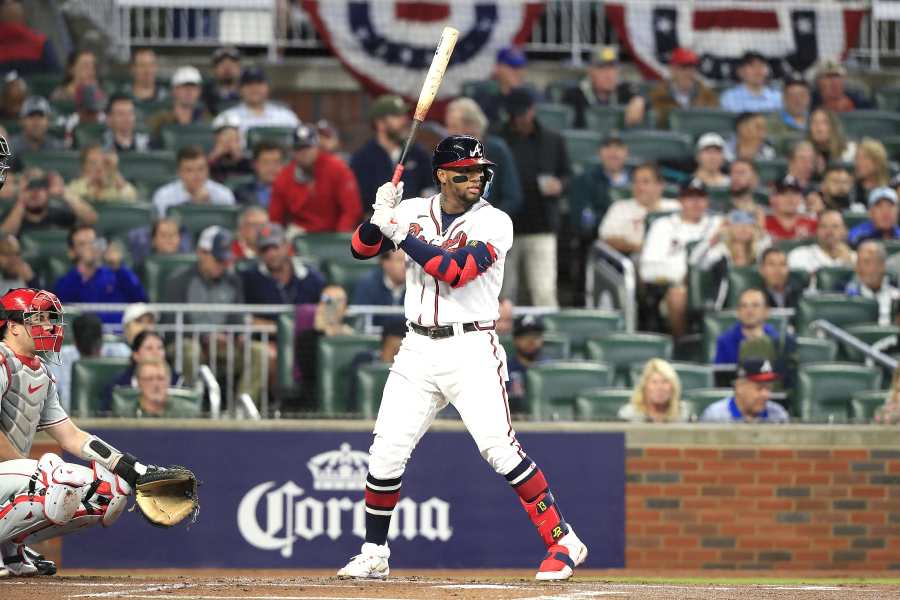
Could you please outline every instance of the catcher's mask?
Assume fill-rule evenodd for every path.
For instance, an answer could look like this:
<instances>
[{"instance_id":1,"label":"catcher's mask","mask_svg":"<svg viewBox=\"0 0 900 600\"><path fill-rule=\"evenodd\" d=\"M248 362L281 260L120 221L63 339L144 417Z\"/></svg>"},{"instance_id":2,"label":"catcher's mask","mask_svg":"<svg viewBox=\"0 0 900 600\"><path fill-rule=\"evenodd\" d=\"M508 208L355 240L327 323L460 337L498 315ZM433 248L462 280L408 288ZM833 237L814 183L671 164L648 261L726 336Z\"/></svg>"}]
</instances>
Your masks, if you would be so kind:
<instances>
[{"instance_id":1,"label":"catcher's mask","mask_svg":"<svg viewBox=\"0 0 900 600\"><path fill-rule=\"evenodd\" d=\"M16 288L6 293L0 300L2 311L0 315L0 327L10 321L24 325L35 342L35 352L58 353L62 347L64 318L61 304L56 295L48 291L29 288Z\"/></svg>"},{"instance_id":2,"label":"catcher's mask","mask_svg":"<svg viewBox=\"0 0 900 600\"><path fill-rule=\"evenodd\" d=\"M485 158L483 145L475 136L465 135L452 135L442 140L435 149L432 159L433 176L436 183L440 184L437 178L437 169L443 169L452 170L456 168L475 166L482 166L482 195L485 194L493 176L495 163Z\"/></svg>"},{"instance_id":3,"label":"catcher's mask","mask_svg":"<svg viewBox=\"0 0 900 600\"><path fill-rule=\"evenodd\" d=\"M8 163L12 156L11 150L7 141L1 134L0 137L0 189L2 189L6 179L8 171L10 167Z\"/></svg>"}]
</instances>

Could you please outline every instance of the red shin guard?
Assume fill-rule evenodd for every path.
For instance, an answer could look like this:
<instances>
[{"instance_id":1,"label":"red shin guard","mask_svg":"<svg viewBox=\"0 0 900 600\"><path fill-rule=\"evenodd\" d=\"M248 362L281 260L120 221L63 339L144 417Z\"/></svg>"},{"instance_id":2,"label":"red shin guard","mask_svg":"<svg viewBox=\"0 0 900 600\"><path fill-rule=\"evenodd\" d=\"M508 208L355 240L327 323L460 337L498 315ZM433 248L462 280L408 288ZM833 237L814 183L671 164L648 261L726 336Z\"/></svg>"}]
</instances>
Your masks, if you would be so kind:
<instances>
[{"instance_id":1,"label":"red shin guard","mask_svg":"<svg viewBox=\"0 0 900 600\"><path fill-rule=\"evenodd\" d=\"M526 502L522 499L522 504L532 522L535 526L545 545L548 549L557 544L558 540L568 532L568 527L555 504L555 500L548 490L547 492L540 494L533 502Z\"/></svg>"}]
</instances>

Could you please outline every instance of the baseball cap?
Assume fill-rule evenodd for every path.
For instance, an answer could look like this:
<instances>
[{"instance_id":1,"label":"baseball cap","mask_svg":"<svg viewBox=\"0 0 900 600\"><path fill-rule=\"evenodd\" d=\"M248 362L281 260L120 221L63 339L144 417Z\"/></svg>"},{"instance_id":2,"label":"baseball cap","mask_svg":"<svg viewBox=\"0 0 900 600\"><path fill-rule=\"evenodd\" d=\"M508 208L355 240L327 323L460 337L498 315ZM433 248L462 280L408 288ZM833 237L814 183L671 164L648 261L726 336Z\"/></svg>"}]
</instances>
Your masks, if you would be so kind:
<instances>
[{"instance_id":1,"label":"baseball cap","mask_svg":"<svg viewBox=\"0 0 900 600\"><path fill-rule=\"evenodd\" d=\"M259 250L272 246L277 246L283 244L286 240L284 228L279 223L271 223L266 225L260 230L257 242L257 246Z\"/></svg>"},{"instance_id":2,"label":"baseball cap","mask_svg":"<svg viewBox=\"0 0 900 600\"><path fill-rule=\"evenodd\" d=\"M737 377L746 379L757 382L768 382L776 380L779 376L772 367L771 361L767 359L749 358L739 362L737 373Z\"/></svg>"},{"instance_id":3,"label":"baseball cap","mask_svg":"<svg viewBox=\"0 0 900 600\"><path fill-rule=\"evenodd\" d=\"M677 47L672 53L670 57L670 65L675 66L697 66L699 63L699 57L692 50L682 47Z\"/></svg>"},{"instance_id":4,"label":"baseball cap","mask_svg":"<svg viewBox=\"0 0 900 600\"><path fill-rule=\"evenodd\" d=\"M40 96L29 96L23 103L20 110L19 116L23 118L36 114L40 114L44 116L49 116L51 113L51 109L48 101L44 98Z\"/></svg>"},{"instance_id":5,"label":"baseball cap","mask_svg":"<svg viewBox=\"0 0 900 600\"><path fill-rule=\"evenodd\" d=\"M318 133L315 127L301 123L294 131L293 138L293 149L299 149L317 146L319 142L319 138Z\"/></svg>"},{"instance_id":6,"label":"baseball cap","mask_svg":"<svg viewBox=\"0 0 900 600\"><path fill-rule=\"evenodd\" d=\"M156 319L158 320L158 315L155 311L151 310L148 304L144 303L134 303L127 306L123 313L122 320L121 322L123 326L148 314L152 315Z\"/></svg>"},{"instance_id":7,"label":"baseball cap","mask_svg":"<svg viewBox=\"0 0 900 600\"><path fill-rule=\"evenodd\" d=\"M529 87L525 86L521 86L512 89L506 97L505 102L505 107L508 113L512 116L518 116L528 111L536 102L536 93Z\"/></svg>"},{"instance_id":8,"label":"baseball cap","mask_svg":"<svg viewBox=\"0 0 900 600\"><path fill-rule=\"evenodd\" d=\"M240 78L240 86L256 83L265 83L268 81L265 73L263 69L257 66L248 66L242 70Z\"/></svg>"},{"instance_id":9,"label":"baseball cap","mask_svg":"<svg viewBox=\"0 0 900 600\"><path fill-rule=\"evenodd\" d=\"M893 205L898 205L898 197L896 191L890 187L883 186L873 189L868 196L867 203L870 208L882 200L889 200Z\"/></svg>"},{"instance_id":10,"label":"baseball cap","mask_svg":"<svg viewBox=\"0 0 900 600\"><path fill-rule=\"evenodd\" d=\"M702 196L708 196L707 188L703 181L698 178L694 177L680 187L679 197Z\"/></svg>"},{"instance_id":11,"label":"baseball cap","mask_svg":"<svg viewBox=\"0 0 900 600\"><path fill-rule=\"evenodd\" d=\"M221 130L227 128L231 128L240 129L240 118L235 114L226 111L226 112L221 113L213 120L212 125L213 130L217 133Z\"/></svg>"},{"instance_id":12,"label":"baseball cap","mask_svg":"<svg viewBox=\"0 0 900 600\"><path fill-rule=\"evenodd\" d=\"M499 50L497 54L497 63L506 65L515 68L520 68L527 65L527 59L524 53L520 48L514 47L504 47Z\"/></svg>"},{"instance_id":13,"label":"baseball cap","mask_svg":"<svg viewBox=\"0 0 900 600\"><path fill-rule=\"evenodd\" d=\"M845 68L839 61L832 59L825 59L818 64L816 71L816 77L833 76L839 76L844 77L848 74Z\"/></svg>"},{"instance_id":14,"label":"baseball cap","mask_svg":"<svg viewBox=\"0 0 900 600\"><path fill-rule=\"evenodd\" d=\"M232 234L226 229L222 227L213 225L208 227L202 231L198 239L197 245L197 249L210 252L215 259L221 262L226 262L232 259L232 253L231 246L233 239Z\"/></svg>"},{"instance_id":15,"label":"baseball cap","mask_svg":"<svg viewBox=\"0 0 900 600\"><path fill-rule=\"evenodd\" d=\"M725 145L725 140L720 134L713 132L709 132L700 136L696 148L698 152L710 147L716 147L723 149Z\"/></svg>"},{"instance_id":16,"label":"baseball cap","mask_svg":"<svg viewBox=\"0 0 900 600\"><path fill-rule=\"evenodd\" d=\"M542 333L546 330L540 317L535 315L524 315L514 319L513 330L514 337L535 333Z\"/></svg>"},{"instance_id":17,"label":"baseball cap","mask_svg":"<svg viewBox=\"0 0 900 600\"><path fill-rule=\"evenodd\" d=\"M794 176L790 175L786 175L785 177L777 181L775 185L775 191L778 193L783 193L793 191L803 194L804 188Z\"/></svg>"},{"instance_id":18,"label":"baseball cap","mask_svg":"<svg viewBox=\"0 0 900 600\"><path fill-rule=\"evenodd\" d=\"M239 62L241 58L241 52L234 46L225 46L216 49L212 55L212 63L214 66L225 59L231 59Z\"/></svg>"},{"instance_id":19,"label":"baseball cap","mask_svg":"<svg viewBox=\"0 0 900 600\"><path fill-rule=\"evenodd\" d=\"M756 50L747 50L742 56L740 60L739 65L744 65L755 60L758 60L764 62L768 62L766 58L763 54Z\"/></svg>"},{"instance_id":20,"label":"baseball cap","mask_svg":"<svg viewBox=\"0 0 900 600\"><path fill-rule=\"evenodd\" d=\"M728 215L728 219L732 224L747 225L752 225L756 223L756 218L752 213L742 210L731 210Z\"/></svg>"},{"instance_id":21,"label":"baseball cap","mask_svg":"<svg viewBox=\"0 0 900 600\"><path fill-rule=\"evenodd\" d=\"M409 108L403 98L397 95L388 94L380 96L374 101L369 110L369 116L370 120L376 120L388 116L404 115L408 113Z\"/></svg>"},{"instance_id":22,"label":"baseball cap","mask_svg":"<svg viewBox=\"0 0 900 600\"><path fill-rule=\"evenodd\" d=\"M201 85L202 81L202 77L198 69L192 66L182 66L175 71L171 80L171 87L176 87L182 85Z\"/></svg>"},{"instance_id":23,"label":"baseball cap","mask_svg":"<svg viewBox=\"0 0 900 600\"><path fill-rule=\"evenodd\" d=\"M593 66L612 66L618 64L618 49L614 46L602 46L591 56L590 64Z\"/></svg>"}]
</instances>

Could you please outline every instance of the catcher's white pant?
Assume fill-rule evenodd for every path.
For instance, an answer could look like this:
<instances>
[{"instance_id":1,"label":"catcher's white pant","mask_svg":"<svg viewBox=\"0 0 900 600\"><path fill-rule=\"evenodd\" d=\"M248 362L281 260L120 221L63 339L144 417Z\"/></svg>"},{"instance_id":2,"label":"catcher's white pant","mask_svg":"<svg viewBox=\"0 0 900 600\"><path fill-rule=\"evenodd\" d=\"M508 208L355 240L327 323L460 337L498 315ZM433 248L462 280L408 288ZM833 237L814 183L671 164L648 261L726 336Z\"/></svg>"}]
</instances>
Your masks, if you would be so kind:
<instances>
[{"instance_id":1,"label":"catcher's white pant","mask_svg":"<svg viewBox=\"0 0 900 600\"><path fill-rule=\"evenodd\" d=\"M32 543L67 534L83 527L99 523L108 527L118 518L125 507L131 490L127 483L98 463L92 463L91 467L66 463L54 453L42 455L40 460L23 459L0 462L0 542Z\"/></svg>"},{"instance_id":2,"label":"catcher's white pant","mask_svg":"<svg viewBox=\"0 0 900 600\"><path fill-rule=\"evenodd\" d=\"M370 450L369 472L377 479L392 479L401 476L415 446L430 426L438 412L450 402L454 405L482 455L499 474L504 475L516 467L525 455L516 439L510 418L505 383L508 379L505 352L494 330L462 333L461 325L455 324L456 334L448 338L434 340L410 330L406 335L387 380L374 430L375 438Z\"/></svg>"}]
</instances>

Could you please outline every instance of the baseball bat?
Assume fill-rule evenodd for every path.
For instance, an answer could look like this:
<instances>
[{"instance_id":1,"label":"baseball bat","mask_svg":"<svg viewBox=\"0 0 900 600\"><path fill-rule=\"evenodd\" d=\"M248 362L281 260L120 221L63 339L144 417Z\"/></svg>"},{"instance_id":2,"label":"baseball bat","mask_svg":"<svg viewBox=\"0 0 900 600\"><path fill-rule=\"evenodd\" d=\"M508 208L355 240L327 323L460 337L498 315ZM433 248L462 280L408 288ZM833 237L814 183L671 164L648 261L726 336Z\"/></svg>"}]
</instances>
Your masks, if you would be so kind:
<instances>
[{"instance_id":1,"label":"baseball bat","mask_svg":"<svg viewBox=\"0 0 900 600\"><path fill-rule=\"evenodd\" d=\"M444 27L428 72L422 86L416 107L410 131L392 177L391 181L396 187L404 171L404 163L408 152L412 144L419 126L424 120L436 96L441 83L459 34L457 29L450 27Z\"/></svg>"}]
</instances>

